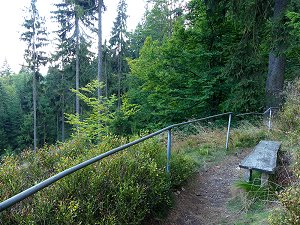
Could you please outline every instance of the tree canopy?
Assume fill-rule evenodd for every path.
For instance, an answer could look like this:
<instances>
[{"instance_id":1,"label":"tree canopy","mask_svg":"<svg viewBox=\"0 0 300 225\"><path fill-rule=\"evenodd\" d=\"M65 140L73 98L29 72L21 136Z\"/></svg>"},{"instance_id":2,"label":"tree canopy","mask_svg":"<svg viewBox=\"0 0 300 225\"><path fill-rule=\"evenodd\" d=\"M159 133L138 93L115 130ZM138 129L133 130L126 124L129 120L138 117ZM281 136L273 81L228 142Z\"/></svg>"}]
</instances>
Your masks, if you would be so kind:
<instances>
[{"instance_id":1,"label":"tree canopy","mask_svg":"<svg viewBox=\"0 0 300 225\"><path fill-rule=\"evenodd\" d=\"M127 1L119 0L116 16L109 40L102 41L99 36L106 21L96 24L105 9L104 1L61 0L56 5L56 10L52 12L53 20L57 22L58 28L55 34L56 51L49 56L50 65L46 76L35 75L37 95L36 110L38 146L57 141L63 141L71 136L74 124L66 124L65 115L77 114L77 125L96 112L89 105L88 99L99 98L99 92L90 91L79 106L79 90L98 78L98 82L102 83L101 92L102 104L109 100L109 112L105 108L105 116L114 115L114 120L109 122L108 132L121 135L126 135L146 129L155 129L164 125L227 111L240 112L260 111L269 105L282 105L282 89L285 80L291 80L299 75L300 59L299 55L300 43L300 2L295 0L276 0L272 1L254 0L245 1L227 0L192 0L188 1L172 0L147 0L145 13L135 30L130 33L127 29ZM27 30L21 35L28 45L25 56L29 67L25 67L17 74L12 73L7 61L0 69L0 121L1 151L22 149L33 145L33 100L32 69L38 73L38 65L44 63L43 42L46 38L42 34L44 22L36 22L35 28L42 30L37 32L36 53L33 55L32 30L32 18L24 20L24 26ZM134 112L128 118L123 111L129 106L136 106ZM96 38L98 34L98 52L92 50L97 43ZM276 78L274 71L280 71L280 77ZM270 96L276 96L271 104ZM102 116L101 121L107 121Z\"/></svg>"}]
</instances>

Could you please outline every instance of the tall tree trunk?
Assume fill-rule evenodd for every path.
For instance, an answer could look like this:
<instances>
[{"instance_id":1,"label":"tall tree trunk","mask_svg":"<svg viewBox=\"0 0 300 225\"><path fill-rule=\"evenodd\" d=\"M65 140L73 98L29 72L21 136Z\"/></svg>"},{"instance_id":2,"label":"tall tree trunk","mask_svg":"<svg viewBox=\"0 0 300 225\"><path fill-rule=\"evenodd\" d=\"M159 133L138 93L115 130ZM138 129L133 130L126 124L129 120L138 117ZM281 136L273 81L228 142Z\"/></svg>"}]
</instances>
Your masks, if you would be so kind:
<instances>
[{"instance_id":1,"label":"tall tree trunk","mask_svg":"<svg viewBox=\"0 0 300 225\"><path fill-rule=\"evenodd\" d=\"M119 53L118 58L118 109L120 109L121 105L121 82L122 66L121 64L122 60L121 53Z\"/></svg>"},{"instance_id":2,"label":"tall tree trunk","mask_svg":"<svg viewBox=\"0 0 300 225\"><path fill-rule=\"evenodd\" d=\"M60 137L59 136L59 127L60 115L58 112L56 115L56 140L58 141Z\"/></svg>"},{"instance_id":3,"label":"tall tree trunk","mask_svg":"<svg viewBox=\"0 0 300 225\"><path fill-rule=\"evenodd\" d=\"M62 96L62 100L61 115L61 139L63 143L65 140L65 121L64 116L65 110L64 106L65 102L65 97L63 92Z\"/></svg>"},{"instance_id":4,"label":"tall tree trunk","mask_svg":"<svg viewBox=\"0 0 300 225\"><path fill-rule=\"evenodd\" d=\"M98 6L98 80L99 84L98 91L98 98L100 101L100 97L102 96L102 90L100 86L100 85L102 81L102 16L103 0L97 0L99 1Z\"/></svg>"},{"instance_id":5,"label":"tall tree trunk","mask_svg":"<svg viewBox=\"0 0 300 225\"><path fill-rule=\"evenodd\" d=\"M122 33L120 33L120 39L121 41L119 46L118 59L118 109L122 108L121 107L121 83L122 67L122 53L124 49L123 48L122 44L123 36L122 38Z\"/></svg>"},{"instance_id":6,"label":"tall tree trunk","mask_svg":"<svg viewBox=\"0 0 300 225\"><path fill-rule=\"evenodd\" d=\"M266 86L266 99L267 107L277 107L281 105L282 101L282 93L284 81L284 76L286 64L286 57L284 53L285 49L284 43L279 43L270 51L269 58L269 62L267 79ZM281 30L277 28L284 25L282 20L286 9L288 4L288 0L275 0L273 20L275 28L276 27L273 33L273 39L275 44L276 42L275 38L282 35Z\"/></svg>"},{"instance_id":7,"label":"tall tree trunk","mask_svg":"<svg viewBox=\"0 0 300 225\"><path fill-rule=\"evenodd\" d=\"M33 143L34 141L34 146L33 148L35 153L37 149L37 103L36 105L37 101L36 78L38 72L37 71L37 62L36 43L36 20L36 11L34 11L33 16L33 39L32 43L33 49L32 55L33 53L33 63L32 61L33 67L33 81L32 79L33 90L33 131L34 135L33 133L34 138Z\"/></svg>"},{"instance_id":8,"label":"tall tree trunk","mask_svg":"<svg viewBox=\"0 0 300 225\"><path fill-rule=\"evenodd\" d=\"M79 91L79 20L78 16L76 16L75 21L75 26L76 44L76 75L75 79L76 91ZM77 116L81 115L80 114L79 105L79 98L77 93L76 92L75 103L75 111Z\"/></svg>"},{"instance_id":9,"label":"tall tree trunk","mask_svg":"<svg viewBox=\"0 0 300 225\"><path fill-rule=\"evenodd\" d=\"M46 123L44 120L43 131L44 135L43 136L43 145L45 145L47 136L46 131Z\"/></svg>"},{"instance_id":10,"label":"tall tree trunk","mask_svg":"<svg viewBox=\"0 0 300 225\"><path fill-rule=\"evenodd\" d=\"M107 52L105 55L105 96L108 97L108 78L107 63L108 63L107 60Z\"/></svg>"},{"instance_id":11,"label":"tall tree trunk","mask_svg":"<svg viewBox=\"0 0 300 225\"><path fill-rule=\"evenodd\" d=\"M62 87L61 102L61 139L63 143L65 139L65 120L64 116L65 110L65 86L64 73L65 72L61 71L61 83ZM62 56L62 69L63 69L65 65L64 64L64 60Z\"/></svg>"},{"instance_id":12,"label":"tall tree trunk","mask_svg":"<svg viewBox=\"0 0 300 225\"><path fill-rule=\"evenodd\" d=\"M36 79L37 72L35 71L33 74L33 84L32 82L33 88L33 123L34 139L34 148L33 148L36 153L37 147L37 103L36 105L37 100Z\"/></svg>"}]
</instances>

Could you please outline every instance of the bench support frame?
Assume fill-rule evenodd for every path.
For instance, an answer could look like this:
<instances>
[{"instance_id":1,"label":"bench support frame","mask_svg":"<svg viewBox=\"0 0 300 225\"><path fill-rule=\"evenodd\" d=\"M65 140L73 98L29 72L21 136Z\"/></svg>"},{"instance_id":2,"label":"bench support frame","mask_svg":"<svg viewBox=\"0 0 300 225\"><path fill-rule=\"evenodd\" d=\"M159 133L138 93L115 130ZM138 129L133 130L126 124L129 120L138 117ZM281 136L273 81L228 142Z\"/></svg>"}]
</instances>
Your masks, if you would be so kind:
<instances>
[{"instance_id":1,"label":"bench support frame","mask_svg":"<svg viewBox=\"0 0 300 225\"><path fill-rule=\"evenodd\" d=\"M261 187L266 187L268 184L269 176L270 175L266 173L262 173L261 176ZM244 169L244 179L246 182L250 182L252 179L252 170L250 169Z\"/></svg>"},{"instance_id":2,"label":"bench support frame","mask_svg":"<svg viewBox=\"0 0 300 225\"><path fill-rule=\"evenodd\" d=\"M261 176L261 187L264 187L268 185L269 174L265 173L262 173Z\"/></svg>"},{"instance_id":3,"label":"bench support frame","mask_svg":"<svg viewBox=\"0 0 300 225\"><path fill-rule=\"evenodd\" d=\"M245 169L244 172L244 179L246 182L250 182L250 181L252 177L252 170L248 169Z\"/></svg>"}]
</instances>

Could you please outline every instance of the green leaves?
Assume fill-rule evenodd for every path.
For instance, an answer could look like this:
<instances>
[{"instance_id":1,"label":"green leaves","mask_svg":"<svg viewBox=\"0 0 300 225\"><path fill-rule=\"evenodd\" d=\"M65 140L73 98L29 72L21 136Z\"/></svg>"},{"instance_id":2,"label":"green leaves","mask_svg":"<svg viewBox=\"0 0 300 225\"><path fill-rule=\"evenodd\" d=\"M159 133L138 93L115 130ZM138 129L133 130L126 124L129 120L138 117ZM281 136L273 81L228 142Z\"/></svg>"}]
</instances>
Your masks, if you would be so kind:
<instances>
[{"instance_id":1,"label":"green leaves","mask_svg":"<svg viewBox=\"0 0 300 225\"><path fill-rule=\"evenodd\" d=\"M96 91L99 86L99 82L95 80L84 87L77 91L73 89L72 92L76 93L81 101L88 106L89 110L85 114L80 117L76 114L66 114L69 124L73 125L74 137L78 136L77 135L85 137L87 140L92 142L101 140L104 136L108 135L112 131L116 131L113 125L117 123L119 120L126 121L138 111L139 107L135 104L130 104L126 98L124 98L124 102L120 110L116 109L115 105L117 100L115 96L112 96L108 98L102 96L100 99L96 98Z\"/></svg>"}]
</instances>

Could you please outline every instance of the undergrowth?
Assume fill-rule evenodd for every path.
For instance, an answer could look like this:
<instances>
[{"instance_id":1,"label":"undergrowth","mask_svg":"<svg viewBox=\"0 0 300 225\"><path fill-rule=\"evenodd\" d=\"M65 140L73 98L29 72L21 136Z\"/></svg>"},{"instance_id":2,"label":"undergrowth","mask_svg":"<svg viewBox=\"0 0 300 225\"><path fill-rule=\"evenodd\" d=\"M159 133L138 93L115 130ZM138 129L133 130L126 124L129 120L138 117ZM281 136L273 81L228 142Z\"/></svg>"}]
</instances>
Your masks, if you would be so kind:
<instances>
[{"instance_id":1,"label":"undergrowth","mask_svg":"<svg viewBox=\"0 0 300 225\"><path fill-rule=\"evenodd\" d=\"M300 124L299 120L300 110L300 101L299 97L300 93L300 80L296 79L295 81L291 83L287 86L286 95L286 100L284 105L279 115L277 124L276 129L278 137L281 138L284 145L284 150L288 153L291 160L290 164L286 169L286 180L289 181L285 187L279 192L278 197L278 206L276 210L270 215L269 219L269 223L274 225L285 224L289 224L293 225L300 224L300 185L299 181L300 175L300 140L299 136L300 132Z\"/></svg>"},{"instance_id":2,"label":"undergrowth","mask_svg":"<svg viewBox=\"0 0 300 225\"><path fill-rule=\"evenodd\" d=\"M0 214L0 224L139 224L148 215L159 216L171 203L171 189L175 186L186 180L193 169L193 164L191 160L179 153L173 153L172 158L172 165L173 169L171 175L166 174L165 167L166 161L164 145L156 139L152 139L137 145L126 151L118 153L62 179L54 184ZM5 156L0 167L0 201L4 200L13 195L59 172L110 149L125 143L126 139L114 137L109 138L98 145L92 145L79 138L59 145L46 146L35 153L29 150L23 152L17 156Z\"/></svg>"}]
</instances>

